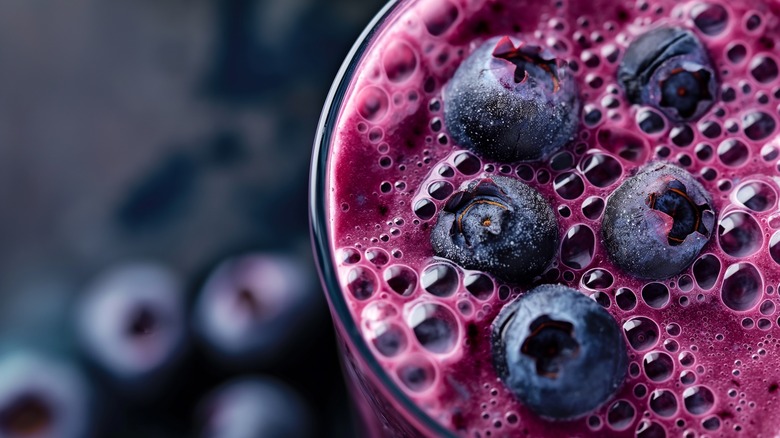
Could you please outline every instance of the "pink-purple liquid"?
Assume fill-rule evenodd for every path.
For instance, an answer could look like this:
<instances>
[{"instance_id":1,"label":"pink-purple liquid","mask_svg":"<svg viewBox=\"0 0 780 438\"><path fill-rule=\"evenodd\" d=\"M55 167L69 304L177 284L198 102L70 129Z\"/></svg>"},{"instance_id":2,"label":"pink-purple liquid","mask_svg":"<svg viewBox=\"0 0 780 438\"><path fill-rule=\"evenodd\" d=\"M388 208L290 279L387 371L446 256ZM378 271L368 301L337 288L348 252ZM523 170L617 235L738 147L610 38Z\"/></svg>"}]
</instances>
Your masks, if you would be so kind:
<instances>
[{"instance_id":1,"label":"pink-purple liquid","mask_svg":"<svg viewBox=\"0 0 780 438\"><path fill-rule=\"evenodd\" d=\"M776 131L756 141L756 117L778 118L780 81L763 67L778 62L776 45L780 44L780 4L770 1L655 1L419 0L401 4L371 43L354 79L338 121L329 164L329 198L331 242L344 298L375 356L406 394L436 421L464 436L602 436L606 434L661 436L775 436L780 428L780 299L778 292L780 280L780 136ZM551 423L531 413L502 385L493 368L490 347L490 324L503 305L538 283L561 283L577 288L605 306L624 330L629 347L629 377L611 401L583 419ZM577 139L544 162L500 163L485 161L453 143L443 122L442 89L464 58L484 40L495 35L531 36L571 63L584 107ZM505 175L518 178L540 191L556 211L561 239L559 255L545 274L530 285L506 284L483 272L467 270L434 255L428 236L445 199L463 183L482 175ZM621 272L609 259L600 238L600 220L605 200L635 170L651 160L667 160L688 169L712 195L719 224L697 261L681 275L659 282L641 281ZM696 123L675 125L668 121L648 129L646 108L630 104L614 78L623 52L634 37L662 22L689 28L701 39L718 72L721 88L715 105ZM440 319L448 334L431 342L417 337L413 327L430 317Z\"/></svg>"}]
</instances>

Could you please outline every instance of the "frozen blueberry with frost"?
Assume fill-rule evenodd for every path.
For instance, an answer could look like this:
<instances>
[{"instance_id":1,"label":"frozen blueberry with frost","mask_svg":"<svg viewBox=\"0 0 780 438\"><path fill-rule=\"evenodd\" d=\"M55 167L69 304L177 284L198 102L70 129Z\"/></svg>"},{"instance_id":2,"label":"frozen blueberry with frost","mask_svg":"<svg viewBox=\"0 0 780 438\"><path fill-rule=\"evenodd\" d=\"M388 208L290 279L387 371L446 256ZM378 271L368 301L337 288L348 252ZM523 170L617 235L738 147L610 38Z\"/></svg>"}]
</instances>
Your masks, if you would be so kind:
<instances>
[{"instance_id":1,"label":"frozen blueberry with frost","mask_svg":"<svg viewBox=\"0 0 780 438\"><path fill-rule=\"evenodd\" d=\"M449 131L458 144L488 158L506 162L537 160L544 158L571 140L576 132L580 108L575 81L569 73L567 64L539 46L522 41L517 43L508 37L488 39L461 64L443 92L445 122Z\"/></svg>"},{"instance_id":2,"label":"frozen blueberry with frost","mask_svg":"<svg viewBox=\"0 0 780 438\"><path fill-rule=\"evenodd\" d=\"M565 420L580 417L597 408L613 396L624 381L628 365L627 348L620 328L613 318L598 303L576 290L560 285L541 285L505 305L492 325L492 349L494 364L499 376L509 390L513 392L524 405L541 416L552 420Z\"/></svg>"},{"instance_id":3,"label":"frozen blueberry with frost","mask_svg":"<svg viewBox=\"0 0 780 438\"><path fill-rule=\"evenodd\" d=\"M618 266L635 277L654 280L664 279L680 273L692 263L711 236L715 220L715 216L710 195L688 172L674 165L658 162L649 165L634 176L624 181L612 194L607 201L602 223L602 234L607 252Z\"/></svg>"},{"instance_id":4,"label":"frozen blueberry with frost","mask_svg":"<svg viewBox=\"0 0 780 438\"><path fill-rule=\"evenodd\" d=\"M207 395L198 408L199 432L197 436L205 438L252 438L256 437L279 438L304 438L313 436L312 414L303 399L291 388L279 381L269 377L246 377L228 382Z\"/></svg>"},{"instance_id":5,"label":"frozen blueberry with frost","mask_svg":"<svg viewBox=\"0 0 780 438\"><path fill-rule=\"evenodd\" d=\"M43 438L47 437L78 438L89 436L91 420L90 392L83 376L67 363L30 352L13 351L0 354L0 436L12 438L30 437Z\"/></svg>"},{"instance_id":6,"label":"frozen blueberry with frost","mask_svg":"<svg viewBox=\"0 0 780 438\"><path fill-rule=\"evenodd\" d=\"M653 106L661 111L671 120L679 122L698 119L713 105L718 87L716 75L705 49L696 36L690 31L673 27L660 27L642 34L631 43L627 49L618 70L618 78L631 102Z\"/></svg>"},{"instance_id":7,"label":"frozen blueberry with frost","mask_svg":"<svg viewBox=\"0 0 780 438\"><path fill-rule=\"evenodd\" d=\"M179 361L186 347L186 322L183 283L178 275L165 266L154 262L145 261L120 264L100 274L87 289L77 309L76 322L80 344L90 360L109 375L112 380L129 393L140 395L156 392Z\"/></svg>"},{"instance_id":8,"label":"frozen blueberry with frost","mask_svg":"<svg viewBox=\"0 0 780 438\"><path fill-rule=\"evenodd\" d=\"M258 252L238 255L224 261L211 272L202 287L195 305L194 316L194 331L212 354L224 363L234 365L255 365L260 362L267 364L274 362L295 346L310 325L316 321L322 302L316 289L311 267L291 255Z\"/></svg>"},{"instance_id":9,"label":"frozen blueberry with frost","mask_svg":"<svg viewBox=\"0 0 780 438\"><path fill-rule=\"evenodd\" d=\"M540 274L548 266L555 254L559 239L556 219L551 207L536 190L515 179L498 176L493 176L468 182L466 188L451 195L441 210L431 235L432 246L436 255L449 259L466 268L487 271L505 280L515 282L528 281Z\"/></svg>"}]
</instances>

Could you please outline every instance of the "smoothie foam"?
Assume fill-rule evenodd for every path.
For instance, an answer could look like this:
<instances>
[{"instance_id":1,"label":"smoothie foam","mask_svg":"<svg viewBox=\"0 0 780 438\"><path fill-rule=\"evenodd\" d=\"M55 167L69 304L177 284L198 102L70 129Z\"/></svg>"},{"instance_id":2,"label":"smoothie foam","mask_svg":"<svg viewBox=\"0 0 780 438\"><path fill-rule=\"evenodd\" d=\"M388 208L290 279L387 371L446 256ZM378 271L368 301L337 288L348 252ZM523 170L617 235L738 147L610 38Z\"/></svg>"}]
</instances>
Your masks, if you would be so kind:
<instances>
[{"instance_id":1,"label":"smoothie foam","mask_svg":"<svg viewBox=\"0 0 780 438\"><path fill-rule=\"evenodd\" d=\"M780 140L776 128L780 95L775 44L780 43L780 5L771 2L577 1L422 0L402 2L373 38L351 84L335 130L328 168L329 232L343 296L373 353L410 399L445 427L463 436L733 436L774 436L780 428L780 416L775 415L780 390L780 322L777 311L780 276L780 160ZM609 402L583 418L561 422L543 420L523 406L499 379L491 361L491 324L503 305L537 285L556 282L578 289L603 305L625 332L630 362L626 382ZM465 58L490 37L505 36L539 43L567 62L578 87L582 114L575 139L543 162L505 163L483 159L455 143L444 121L443 89ZM561 241L554 262L541 276L526 284L506 283L485 272L465 269L434 255L429 234L447 198L473 179L491 175L514 177L539 191L555 211ZM613 264L602 242L601 224L605 203L618 186L650 161L672 162L690 172L711 195L717 226L695 262L681 274L659 281L638 280ZM617 80L618 67L628 45L644 32L662 25L687 28L700 38L720 81L715 102L696 122L672 122L656 109L630 103Z\"/></svg>"}]
</instances>

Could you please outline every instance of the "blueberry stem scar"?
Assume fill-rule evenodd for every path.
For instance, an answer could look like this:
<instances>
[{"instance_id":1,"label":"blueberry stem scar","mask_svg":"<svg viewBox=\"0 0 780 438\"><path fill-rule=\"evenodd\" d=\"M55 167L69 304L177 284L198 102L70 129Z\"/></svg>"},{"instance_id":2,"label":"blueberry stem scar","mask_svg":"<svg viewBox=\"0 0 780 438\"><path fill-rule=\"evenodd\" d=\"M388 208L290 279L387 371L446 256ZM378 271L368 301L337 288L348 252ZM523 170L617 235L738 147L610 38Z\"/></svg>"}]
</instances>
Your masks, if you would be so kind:
<instances>
[{"instance_id":1,"label":"blueberry stem scar","mask_svg":"<svg viewBox=\"0 0 780 438\"><path fill-rule=\"evenodd\" d=\"M710 209L706 204L700 206L695 203L687 193L684 185L675 179L667 186L666 191L660 194L656 193L652 193L648 196L647 201L649 208L659 211L669 216L673 219L673 225L667 237L670 245L680 245L690 233L697 232L706 235L707 231L701 222L703 212Z\"/></svg>"},{"instance_id":2,"label":"blueberry stem scar","mask_svg":"<svg viewBox=\"0 0 780 438\"><path fill-rule=\"evenodd\" d=\"M463 218L471 208L478 204L486 204L496 206L504 210L508 210L508 207L499 202L483 199L478 199L471 202L459 215L457 219L458 229L462 234L463 230L462 222ZM490 225L489 219L487 219L487 223L483 222L484 227Z\"/></svg>"},{"instance_id":3,"label":"blueberry stem scar","mask_svg":"<svg viewBox=\"0 0 780 438\"><path fill-rule=\"evenodd\" d=\"M661 89L665 88L670 79L674 78L677 74L689 74L698 84L699 90L702 94L699 100L714 100L708 89L707 85L710 79L709 73L704 70L699 70L690 72L682 68L678 68L673 70L668 78L662 81L660 85ZM696 108L695 106L688 108L678 108L680 115L687 118L693 115ZM678 97L682 98L687 96L689 92L685 86L679 85L675 92ZM668 101L666 95L662 94L660 105L664 107L676 107L674 103Z\"/></svg>"},{"instance_id":4,"label":"blueberry stem scar","mask_svg":"<svg viewBox=\"0 0 780 438\"><path fill-rule=\"evenodd\" d=\"M497 44L492 54L496 58L503 59L510 62L516 66L514 78L515 83L522 83L526 81L529 75L524 66L527 63L536 65L549 75L553 84L553 92L558 92L560 89L560 84L555 69L557 65L555 60L545 60L535 52L534 47L525 45L522 41L516 48L508 36L504 36Z\"/></svg>"},{"instance_id":5,"label":"blueberry stem scar","mask_svg":"<svg viewBox=\"0 0 780 438\"><path fill-rule=\"evenodd\" d=\"M532 331L521 346L521 353L533 357L536 362L536 372L541 376L553 379L558 377L563 362L578 356L580 347L573 335L573 326L570 322L554 320L545 315L534 321L530 327Z\"/></svg>"}]
</instances>

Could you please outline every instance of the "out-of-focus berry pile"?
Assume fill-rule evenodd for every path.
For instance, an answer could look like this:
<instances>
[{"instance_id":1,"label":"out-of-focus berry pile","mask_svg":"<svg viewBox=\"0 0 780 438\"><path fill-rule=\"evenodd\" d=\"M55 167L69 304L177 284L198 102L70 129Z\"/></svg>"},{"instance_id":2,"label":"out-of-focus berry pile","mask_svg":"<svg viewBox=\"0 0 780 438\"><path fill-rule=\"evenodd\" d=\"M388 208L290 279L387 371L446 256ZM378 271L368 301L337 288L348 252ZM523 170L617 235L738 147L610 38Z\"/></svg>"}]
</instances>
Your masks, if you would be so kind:
<instances>
[{"instance_id":1,"label":"out-of-focus berry pile","mask_svg":"<svg viewBox=\"0 0 780 438\"><path fill-rule=\"evenodd\" d=\"M0 437L180 437L184 436L239 437L350 436L351 422L326 306L310 255L307 212L308 167L315 125L331 81L350 46L383 1L247 0L86 1L65 3L43 0L0 3L0 286Z\"/></svg>"}]
</instances>

